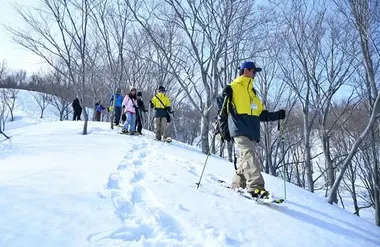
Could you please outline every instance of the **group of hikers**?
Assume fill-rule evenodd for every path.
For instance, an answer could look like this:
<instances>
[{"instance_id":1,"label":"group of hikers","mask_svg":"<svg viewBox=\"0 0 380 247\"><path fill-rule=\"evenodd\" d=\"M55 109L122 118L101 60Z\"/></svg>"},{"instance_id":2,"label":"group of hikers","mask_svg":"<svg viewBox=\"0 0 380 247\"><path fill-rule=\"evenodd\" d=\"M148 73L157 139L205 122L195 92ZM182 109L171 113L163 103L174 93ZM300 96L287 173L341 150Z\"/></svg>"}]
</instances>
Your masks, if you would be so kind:
<instances>
[{"instance_id":1,"label":"group of hikers","mask_svg":"<svg viewBox=\"0 0 380 247\"><path fill-rule=\"evenodd\" d=\"M275 121L285 119L285 110L270 112L264 109L261 101L254 87L254 79L257 73L263 70L259 67L256 67L255 63L251 61L246 61L239 68L239 76L223 89L222 95L224 99L222 108L218 111L226 113L224 118L218 117L217 121L222 119L224 122L217 125L226 127L224 131L235 145L238 152L237 168L232 181L232 189L245 188L254 198L262 198L266 199L270 197L270 193L265 188L264 180L260 170L260 164L255 154L256 148L260 140L260 122ZM122 133L127 133L132 135L136 133L141 133L141 112L147 112L142 101L140 92L136 93L136 88L131 88L130 93L123 97L119 88L110 101L116 100L115 105L115 124L119 125L120 118L124 113L126 120L122 129ZM150 101L150 107L155 109L155 132L156 140L169 140L170 138L167 133L167 122L170 121L170 116L173 112L171 108L169 98L166 96L164 87L160 86L157 93ZM134 129L137 123L137 131Z\"/></svg>"},{"instance_id":2,"label":"group of hikers","mask_svg":"<svg viewBox=\"0 0 380 247\"><path fill-rule=\"evenodd\" d=\"M109 101L109 106L107 110L114 113L114 124L117 126L122 126L121 134L134 135L142 135L143 124L143 113L148 112L142 99L142 92L137 92L136 88L131 88L130 92L124 96L122 94L121 88L118 88L115 94L112 95ZM171 118L169 114L173 114L170 100L166 94L166 90L164 86L160 86L157 93L149 102L151 108L154 108L155 112L154 116L155 130L155 139L161 141L161 140L171 142L171 138L168 134L167 128ZM82 111L79 100L77 95L72 104L74 112L73 121L80 120L80 116ZM101 121L101 113L106 109L99 100L95 105L95 121ZM121 121L124 123L121 125Z\"/></svg>"}]
</instances>

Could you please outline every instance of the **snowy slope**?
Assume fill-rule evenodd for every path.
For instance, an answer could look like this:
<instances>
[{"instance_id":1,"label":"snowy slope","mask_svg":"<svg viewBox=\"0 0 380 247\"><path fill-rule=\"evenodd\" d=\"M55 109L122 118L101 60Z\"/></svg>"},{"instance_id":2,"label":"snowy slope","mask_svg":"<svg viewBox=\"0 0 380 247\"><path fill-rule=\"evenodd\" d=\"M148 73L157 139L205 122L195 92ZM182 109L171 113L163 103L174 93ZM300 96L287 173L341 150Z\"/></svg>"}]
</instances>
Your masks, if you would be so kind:
<instances>
[{"instance_id":1,"label":"snowy slope","mask_svg":"<svg viewBox=\"0 0 380 247\"><path fill-rule=\"evenodd\" d=\"M60 117L58 109L50 103L49 103L44 111L43 118L40 118L41 114L41 110L35 98L33 98L37 96L42 94L37 92L21 90L18 90L16 97L15 103L14 116L15 121L10 123L10 115L7 109L6 115L8 116L6 126L6 130L14 129L29 125L47 122L59 121ZM92 109L86 108L89 116L92 116ZM71 107L68 115L69 119L72 119Z\"/></svg>"},{"instance_id":2,"label":"snowy slope","mask_svg":"<svg viewBox=\"0 0 380 247\"><path fill-rule=\"evenodd\" d=\"M15 119L18 121L12 122L8 122L6 126L6 130L18 128L24 126L43 122L58 121L59 119L59 114L56 108L49 104L45 111L43 119L40 119L41 110L33 96L40 94L41 93L19 90L16 100ZM371 208L364 208L360 210L360 217L375 225L375 209ZM346 209L347 210L352 213L354 210L352 199L349 193L342 189L339 191ZM322 145L315 133L313 148L313 153L317 156L317 154L322 152ZM315 163L324 164L324 159L323 155L317 157L314 161ZM325 190L318 190L314 193L324 199ZM314 178L316 179L320 174L317 164L314 169ZM316 187L323 187L323 179L319 179L316 184ZM367 204L359 198L358 204L363 206ZM358 184L357 191L360 191L360 187L364 185L357 181ZM89 116L92 116L92 109L87 109ZM73 118L71 112L69 115L69 119ZM199 143L199 138L193 143ZM341 207L340 202L339 205Z\"/></svg>"},{"instance_id":3,"label":"snowy slope","mask_svg":"<svg viewBox=\"0 0 380 247\"><path fill-rule=\"evenodd\" d=\"M41 110L33 96L37 96L39 93L30 91L20 90L17 95L14 112L15 120L14 122L8 122L6 125L6 130L11 129L22 127L28 125L44 122L59 121L59 113L57 109L52 105L48 105L44 112L44 116L42 119L40 118ZM10 114L7 120L10 121Z\"/></svg>"},{"instance_id":4,"label":"snowy slope","mask_svg":"<svg viewBox=\"0 0 380 247\"><path fill-rule=\"evenodd\" d=\"M31 246L285 246L380 246L380 229L360 218L336 206L329 205L322 198L288 183L288 199L286 204L269 206L259 205L217 184L216 179L231 180L234 171L232 164L217 157L210 157L201 187L197 190L195 184L198 180L206 157L195 148L176 142L169 144L153 141L153 134L146 132L146 136L127 136L116 134L117 130L109 130L108 123L90 123L88 136L81 136L82 122L61 122L36 124L8 131L13 138L11 142L0 140L0 247ZM264 174L268 189L280 197L283 192L283 182L279 179Z\"/></svg>"}]
</instances>

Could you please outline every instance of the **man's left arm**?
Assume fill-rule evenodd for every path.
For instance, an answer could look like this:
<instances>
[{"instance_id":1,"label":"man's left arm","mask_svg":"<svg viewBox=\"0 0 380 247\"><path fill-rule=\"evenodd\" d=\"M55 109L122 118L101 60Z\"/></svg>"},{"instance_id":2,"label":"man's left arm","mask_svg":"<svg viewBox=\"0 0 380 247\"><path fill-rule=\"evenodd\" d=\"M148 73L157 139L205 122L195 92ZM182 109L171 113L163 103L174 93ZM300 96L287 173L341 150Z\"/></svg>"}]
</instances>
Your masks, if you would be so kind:
<instances>
[{"instance_id":1,"label":"man's left arm","mask_svg":"<svg viewBox=\"0 0 380 247\"><path fill-rule=\"evenodd\" d=\"M264 110L262 111L259 117L261 122L276 121L281 119L285 119L285 114L286 116L285 110L281 109L281 110L273 112L268 112L270 111Z\"/></svg>"}]
</instances>

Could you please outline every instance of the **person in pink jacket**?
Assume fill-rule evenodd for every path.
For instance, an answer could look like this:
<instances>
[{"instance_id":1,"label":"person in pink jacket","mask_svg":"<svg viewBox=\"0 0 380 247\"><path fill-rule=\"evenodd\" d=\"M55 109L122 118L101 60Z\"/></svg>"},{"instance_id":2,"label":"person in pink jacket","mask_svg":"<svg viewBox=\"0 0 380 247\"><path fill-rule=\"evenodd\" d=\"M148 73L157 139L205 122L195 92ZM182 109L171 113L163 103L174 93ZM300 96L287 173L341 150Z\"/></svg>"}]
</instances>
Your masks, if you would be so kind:
<instances>
[{"instance_id":1,"label":"person in pink jacket","mask_svg":"<svg viewBox=\"0 0 380 247\"><path fill-rule=\"evenodd\" d=\"M131 88L130 93L125 96L122 104L123 110L123 111L126 115L126 120L122 129L122 133L133 135L135 134L135 129L137 105L136 88Z\"/></svg>"}]
</instances>

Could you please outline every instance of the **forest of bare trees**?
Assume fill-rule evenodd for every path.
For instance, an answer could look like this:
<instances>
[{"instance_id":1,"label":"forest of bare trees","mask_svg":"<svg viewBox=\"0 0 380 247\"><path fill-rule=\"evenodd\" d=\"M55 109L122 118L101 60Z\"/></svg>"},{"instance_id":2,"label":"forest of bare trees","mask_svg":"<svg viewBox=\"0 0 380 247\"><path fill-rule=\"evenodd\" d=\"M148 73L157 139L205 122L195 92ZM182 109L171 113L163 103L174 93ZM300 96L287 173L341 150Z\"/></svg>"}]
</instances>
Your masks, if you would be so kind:
<instances>
[{"instance_id":1,"label":"forest of bare trees","mask_svg":"<svg viewBox=\"0 0 380 247\"><path fill-rule=\"evenodd\" d=\"M0 95L5 103L0 106L0 114L4 114L4 107L10 110L19 88L56 96L50 99L45 95L37 99L41 108L41 118L46 102L55 105L63 121L74 98L78 93L83 104L91 108L98 99L108 107L110 97L119 86L126 94L132 86L142 92L146 107L160 84L166 87L175 113L171 127L172 138L200 147L205 155L212 146L212 152L224 155L225 144L217 143L219 138L212 138L212 122L217 113L216 100L223 87L237 76L238 68L242 61L253 60L263 69L253 83L267 110L272 111L282 108L288 110L284 123L284 148L282 149L277 123L262 123L262 137L258 153L263 172L282 177L286 169L286 180L312 192L323 191L329 203L338 203L345 207L341 195L346 193L352 198L355 214L359 216L362 208L374 207L376 223L380 227L380 93L379 70L380 62L380 0L325 0L321 1L301 0L282 1L226 0L205 1L151 0L41 0L34 8L16 7L25 27L19 29L7 26L15 42L34 53L50 65L50 70L29 76L22 71L11 71L3 61L0 72ZM151 111L144 118L146 128L153 129ZM84 110L83 134L86 134L89 117ZM112 129L114 121L109 121Z\"/></svg>"}]
</instances>

